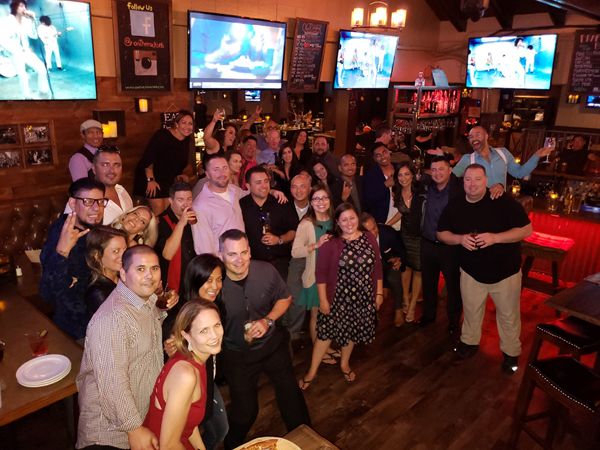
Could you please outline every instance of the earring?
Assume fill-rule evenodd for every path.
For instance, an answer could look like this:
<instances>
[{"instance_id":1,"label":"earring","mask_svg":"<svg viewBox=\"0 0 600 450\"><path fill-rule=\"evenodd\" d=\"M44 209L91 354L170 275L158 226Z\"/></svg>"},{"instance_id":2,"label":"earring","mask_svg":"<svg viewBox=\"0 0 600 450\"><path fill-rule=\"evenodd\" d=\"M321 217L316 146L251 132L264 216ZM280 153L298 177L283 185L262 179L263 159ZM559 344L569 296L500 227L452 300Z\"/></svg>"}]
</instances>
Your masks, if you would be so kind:
<instances>
[{"instance_id":1,"label":"earring","mask_svg":"<svg viewBox=\"0 0 600 450\"><path fill-rule=\"evenodd\" d=\"M191 352L193 352L193 350L190 342L188 342L188 350Z\"/></svg>"}]
</instances>

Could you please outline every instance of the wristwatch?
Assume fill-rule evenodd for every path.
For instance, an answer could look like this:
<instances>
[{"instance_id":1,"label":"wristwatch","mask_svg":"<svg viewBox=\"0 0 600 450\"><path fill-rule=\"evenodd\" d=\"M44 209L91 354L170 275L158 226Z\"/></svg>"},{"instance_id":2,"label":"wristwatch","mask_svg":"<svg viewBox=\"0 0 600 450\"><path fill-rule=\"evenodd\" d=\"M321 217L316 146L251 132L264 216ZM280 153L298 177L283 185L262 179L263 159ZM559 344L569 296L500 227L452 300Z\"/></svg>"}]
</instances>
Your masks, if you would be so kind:
<instances>
[{"instance_id":1,"label":"wristwatch","mask_svg":"<svg viewBox=\"0 0 600 450\"><path fill-rule=\"evenodd\" d=\"M147 182L155 181L154 180L154 178L152 177L147 177Z\"/></svg>"},{"instance_id":2,"label":"wristwatch","mask_svg":"<svg viewBox=\"0 0 600 450\"><path fill-rule=\"evenodd\" d=\"M274 325L274 321L268 317L265 317L264 319L269 329Z\"/></svg>"}]
</instances>

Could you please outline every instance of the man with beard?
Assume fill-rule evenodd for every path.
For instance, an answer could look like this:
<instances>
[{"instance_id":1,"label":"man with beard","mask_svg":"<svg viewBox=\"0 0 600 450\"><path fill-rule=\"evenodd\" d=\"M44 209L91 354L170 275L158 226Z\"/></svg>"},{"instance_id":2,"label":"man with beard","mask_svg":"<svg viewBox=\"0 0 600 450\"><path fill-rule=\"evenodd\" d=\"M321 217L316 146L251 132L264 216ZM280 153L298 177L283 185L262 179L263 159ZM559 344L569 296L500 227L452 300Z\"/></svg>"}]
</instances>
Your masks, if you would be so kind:
<instances>
[{"instance_id":1,"label":"man with beard","mask_svg":"<svg viewBox=\"0 0 600 450\"><path fill-rule=\"evenodd\" d=\"M453 169L453 173L458 177L462 177L467 166L476 163L481 165L485 168L487 175L487 180L492 199L496 199L506 191L506 185L507 173L516 178L520 179L529 175L536 167L540 158L549 154L554 150L551 148L539 148L523 166L519 165L515 160L511 152L505 148L498 148L490 147L488 143L488 134L485 128L481 126L476 126L469 131L468 139L473 149L473 153L463 155L459 161Z\"/></svg>"},{"instance_id":2,"label":"man with beard","mask_svg":"<svg viewBox=\"0 0 600 450\"><path fill-rule=\"evenodd\" d=\"M338 168L341 175L330 187L332 196L332 200L334 209L342 203L347 202L351 203L355 208L358 214L361 214L363 205L362 194L362 178L356 175L357 169L357 162L355 157L350 154L344 154L340 159Z\"/></svg>"},{"instance_id":3,"label":"man with beard","mask_svg":"<svg viewBox=\"0 0 600 450\"><path fill-rule=\"evenodd\" d=\"M105 186L98 181L88 178L81 178L70 185L68 205L73 212L62 216L50 226L47 239L43 247L40 257L42 268L39 292L43 299L55 307L53 320L60 328L75 339L84 338L87 324L87 313L84 296L90 280L90 270L85 260L86 246L85 236L92 227L102 224L104 209L108 201L105 197Z\"/></svg>"},{"instance_id":4,"label":"man with beard","mask_svg":"<svg viewBox=\"0 0 600 450\"><path fill-rule=\"evenodd\" d=\"M287 332L274 323L286 312L291 300L287 287L273 266L264 262L251 260L251 253L247 235L241 231L232 229L220 236L220 255L226 267L226 276L223 280L222 299L226 319L223 346L223 371L228 383L231 401L228 411L229 430L224 443L227 450L237 447L243 443L258 414L258 383L261 373L266 374L274 389L278 407L288 432L302 424L311 424L304 398L296 382L287 342Z\"/></svg>"},{"instance_id":5,"label":"man with beard","mask_svg":"<svg viewBox=\"0 0 600 450\"><path fill-rule=\"evenodd\" d=\"M322 136L315 136L313 140L313 154L309 166L313 166L317 162L322 163L326 168L329 174L332 174L335 178L339 178L341 175L338 168L339 164L338 158L329 151L329 145L326 137L321 135Z\"/></svg>"},{"instance_id":6,"label":"man with beard","mask_svg":"<svg viewBox=\"0 0 600 450\"><path fill-rule=\"evenodd\" d=\"M116 146L110 145L101 145L94 155L92 170L94 178L105 186L105 197L109 200L104 210L103 225L110 225L114 220L133 207L133 203L132 199L124 187L119 184L122 176L122 160L120 155L120 151ZM64 212L68 214L72 211L68 204Z\"/></svg>"},{"instance_id":7,"label":"man with beard","mask_svg":"<svg viewBox=\"0 0 600 450\"><path fill-rule=\"evenodd\" d=\"M449 203L439 219L437 238L446 244L459 247L460 283L464 315L460 339L455 352L461 359L469 358L478 351L487 297L491 296L496 308L496 320L503 358L502 369L506 374L514 374L518 366L518 357L521 352L520 333L521 329L520 310L521 276L521 264L520 241L531 234L532 226L522 206L510 196L504 195L493 201L486 187L487 183L485 168L478 164L471 164L465 171L463 179L465 195Z\"/></svg>"}]
</instances>

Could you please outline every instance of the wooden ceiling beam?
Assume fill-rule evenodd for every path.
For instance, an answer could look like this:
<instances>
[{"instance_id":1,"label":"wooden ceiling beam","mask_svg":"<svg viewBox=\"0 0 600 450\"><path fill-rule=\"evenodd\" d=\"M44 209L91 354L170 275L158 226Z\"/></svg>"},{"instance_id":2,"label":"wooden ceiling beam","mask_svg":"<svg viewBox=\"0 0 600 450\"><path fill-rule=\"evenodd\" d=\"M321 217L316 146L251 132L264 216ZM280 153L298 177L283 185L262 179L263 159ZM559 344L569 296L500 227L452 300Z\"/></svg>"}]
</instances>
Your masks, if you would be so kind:
<instances>
[{"instance_id":1,"label":"wooden ceiling beam","mask_svg":"<svg viewBox=\"0 0 600 450\"><path fill-rule=\"evenodd\" d=\"M600 1L596 0L534 0L540 3L542 3L552 7L575 12L591 18L600 21Z\"/></svg>"},{"instance_id":2,"label":"wooden ceiling beam","mask_svg":"<svg viewBox=\"0 0 600 450\"><path fill-rule=\"evenodd\" d=\"M561 27L565 26L566 22L566 19L567 11L560 9L556 9L554 10L548 11L548 13L552 21L553 25L558 26L556 27Z\"/></svg>"},{"instance_id":3,"label":"wooden ceiling beam","mask_svg":"<svg viewBox=\"0 0 600 450\"><path fill-rule=\"evenodd\" d=\"M449 20L458 32L465 32L467 27L467 18L462 15L460 11L460 0L425 0L428 5L436 15L440 21Z\"/></svg>"},{"instance_id":4,"label":"wooden ceiling beam","mask_svg":"<svg viewBox=\"0 0 600 450\"><path fill-rule=\"evenodd\" d=\"M514 13L514 4L500 0L491 0L489 8L493 10L493 14L496 18L498 22L503 30L508 30L512 29L513 25Z\"/></svg>"}]
</instances>

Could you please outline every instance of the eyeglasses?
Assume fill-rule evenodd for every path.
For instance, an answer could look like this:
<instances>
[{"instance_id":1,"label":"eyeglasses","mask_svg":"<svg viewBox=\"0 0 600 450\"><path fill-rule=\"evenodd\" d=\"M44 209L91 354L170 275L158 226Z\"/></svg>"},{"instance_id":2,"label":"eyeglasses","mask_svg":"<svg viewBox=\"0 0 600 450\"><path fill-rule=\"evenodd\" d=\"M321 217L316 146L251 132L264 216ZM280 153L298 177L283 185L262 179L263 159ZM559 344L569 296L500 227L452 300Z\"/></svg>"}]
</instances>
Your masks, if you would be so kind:
<instances>
[{"instance_id":1,"label":"eyeglasses","mask_svg":"<svg viewBox=\"0 0 600 450\"><path fill-rule=\"evenodd\" d=\"M328 196L324 196L322 197L314 197L313 196L312 201L316 203L323 202L324 202L330 199L329 198Z\"/></svg>"},{"instance_id":2,"label":"eyeglasses","mask_svg":"<svg viewBox=\"0 0 600 450\"><path fill-rule=\"evenodd\" d=\"M104 207L108 204L108 199L106 198L96 199L92 198L72 197L74 198L82 201L83 205L87 207L91 207L95 204L99 207Z\"/></svg>"}]
</instances>

